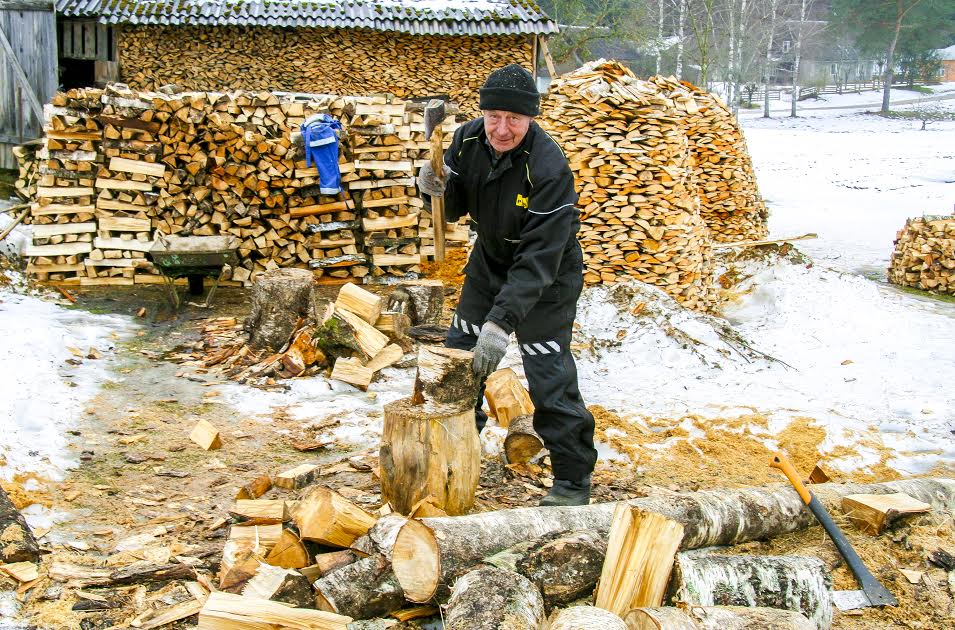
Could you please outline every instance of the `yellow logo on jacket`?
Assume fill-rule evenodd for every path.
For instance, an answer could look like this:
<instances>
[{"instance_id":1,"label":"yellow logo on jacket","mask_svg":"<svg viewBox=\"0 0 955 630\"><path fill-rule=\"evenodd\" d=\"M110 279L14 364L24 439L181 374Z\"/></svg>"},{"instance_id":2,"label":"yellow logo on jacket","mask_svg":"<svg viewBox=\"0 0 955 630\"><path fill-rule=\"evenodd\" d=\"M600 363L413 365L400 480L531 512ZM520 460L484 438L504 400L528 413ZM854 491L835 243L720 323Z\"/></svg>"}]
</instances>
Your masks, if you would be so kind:
<instances>
[{"instance_id":1,"label":"yellow logo on jacket","mask_svg":"<svg viewBox=\"0 0 955 630\"><path fill-rule=\"evenodd\" d=\"M516 206L521 207L527 209L529 204L529 198L520 194L517 194L516 201Z\"/></svg>"}]
</instances>

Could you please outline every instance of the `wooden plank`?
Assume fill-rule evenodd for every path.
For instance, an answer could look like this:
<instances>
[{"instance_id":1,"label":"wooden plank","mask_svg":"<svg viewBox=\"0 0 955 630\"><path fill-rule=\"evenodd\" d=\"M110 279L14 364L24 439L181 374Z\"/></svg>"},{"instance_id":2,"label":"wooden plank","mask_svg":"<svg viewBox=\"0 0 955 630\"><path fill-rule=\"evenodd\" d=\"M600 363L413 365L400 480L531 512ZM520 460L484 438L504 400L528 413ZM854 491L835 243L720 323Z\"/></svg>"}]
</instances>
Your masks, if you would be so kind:
<instances>
[{"instance_id":1,"label":"wooden plank","mask_svg":"<svg viewBox=\"0 0 955 630\"><path fill-rule=\"evenodd\" d=\"M102 140L102 132L78 132L64 131L48 130L44 133L48 138L68 140L80 140L84 141L89 140Z\"/></svg>"},{"instance_id":2,"label":"wooden plank","mask_svg":"<svg viewBox=\"0 0 955 630\"><path fill-rule=\"evenodd\" d=\"M147 122L134 118L124 118L112 116L100 115L95 118L101 122L117 127L126 128L131 128L149 132L155 134L160 130L161 126L159 122Z\"/></svg>"},{"instance_id":3,"label":"wooden plank","mask_svg":"<svg viewBox=\"0 0 955 630\"><path fill-rule=\"evenodd\" d=\"M96 208L91 205L50 204L42 206L34 203L31 207L31 216L38 216L86 213L94 214Z\"/></svg>"},{"instance_id":4,"label":"wooden plank","mask_svg":"<svg viewBox=\"0 0 955 630\"><path fill-rule=\"evenodd\" d=\"M162 176L165 171L165 164L161 163L151 163L119 157L112 157L109 163L109 170L142 174L149 176Z\"/></svg>"},{"instance_id":5,"label":"wooden plank","mask_svg":"<svg viewBox=\"0 0 955 630\"><path fill-rule=\"evenodd\" d=\"M116 200L98 198L96 201L96 208L102 210L130 211L137 212L148 211L149 207L130 203L115 201Z\"/></svg>"},{"instance_id":6,"label":"wooden plank","mask_svg":"<svg viewBox=\"0 0 955 630\"><path fill-rule=\"evenodd\" d=\"M147 219L107 216L103 216L98 218L100 230L109 231L142 232L149 232L152 227L151 220Z\"/></svg>"},{"instance_id":7,"label":"wooden plank","mask_svg":"<svg viewBox=\"0 0 955 630\"><path fill-rule=\"evenodd\" d=\"M93 260L88 258L84 260L84 265L88 267L108 267L131 268L135 266L136 261L140 261L145 262L145 259L136 259L128 258Z\"/></svg>"},{"instance_id":8,"label":"wooden plank","mask_svg":"<svg viewBox=\"0 0 955 630\"><path fill-rule=\"evenodd\" d=\"M394 104L382 104L378 105L372 104L356 104L355 109L355 115L372 115L399 116L405 113L405 103L396 103Z\"/></svg>"},{"instance_id":9,"label":"wooden plank","mask_svg":"<svg viewBox=\"0 0 955 630\"><path fill-rule=\"evenodd\" d=\"M80 279L80 286L130 286L134 284L134 279L132 278L119 277L97 278L90 278L84 277Z\"/></svg>"},{"instance_id":10,"label":"wooden plank","mask_svg":"<svg viewBox=\"0 0 955 630\"><path fill-rule=\"evenodd\" d=\"M103 178L97 178L94 184L96 188L101 189L126 190L144 191L148 192L153 190L153 184L146 182L142 182L118 180Z\"/></svg>"},{"instance_id":11,"label":"wooden plank","mask_svg":"<svg viewBox=\"0 0 955 630\"><path fill-rule=\"evenodd\" d=\"M153 241L124 240L119 238L104 238L98 237L94 239L94 246L98 249L108 249L146 252L150 251L153 245Z\"/></svg>"},{"instance_id":12,"label":"wooden plank","mask_svg":"<svg viewBox=\"0 0 955 630\"><path fill-rule=\"evenodd\" d=\"M342 211L346 211L348 208L347 203L343 201L297 207L289 209L289 215L293 218L326 214Z\"/></svg>"},{"instance_id":13,"label":"wooden plank","mask_svg":"<svg viewBox=\"0 0 955 630\"><path fill-rule=\"evenodd\" d=\"M388 161L355 161L354 165L356 169L390 171L413 172L413 164L409 161L398 161L394 162Z\"/></svg>"},{"instance_id":14,"label":"wooden plank","mask_svg":"<svg viewBox=\"0 0 955 630\"><path fill-rule=\"evenodd\" d=\"M347 183L350 190L359 190L395 186L405 186L409 187L415 185L415 180L412 176L408 178L385 179L377 180L359 180Z\"/></svg>"},{"instance_id":15,"label":"wooden plank","mask_svg":"<svg viewBox=\"0 0 955 630\"><path fill-rule=\"evenodd\" d=\"M0 46L3 50L5 59L7 59L16 79L20 84L22 88L22 93L26 95L29 104L37 120L43 120L43 113L41 104L20 63L12 47L3 30L4 29L0 29Z\"/></svg>"},{"instance_id":16,"label":"wooden plank","mask_svg":"<svg viewBox=\"0 0 955 630\"><path fill-rule=\"evenodd\" d=\"M26 246L24 255L28 257L67 256L91 252L93 247L90 243L78 243L65 243L54 245L45 245L41 246L31 245Z\"/></svg>"},{"instance_id":17,"label":"wooden plank","mask_svg":"<svg viewBox=\"0 0 955 630\"><path fill-rule=\"evenodd\" d=\"M382 199L363 201L361 206L365 209L368 209L380 207L387 207L403 205L407 204L409 201L409 197L405 196L400 197L386 198Z\"/></svg>"},{"instance_id":18,"label":"wooden plank","mask_svg":"<svg viewBox=\"0 0 955 630\"><path fill-rule=\"evenodd\" d=\"M42 198L53 198L76 197L91 196L95 194L95 190L90 187L51 187L37 186L37 197Z\"/></svg>"},{"instance_id":19,"label":"wooden plank","mask_svg":"<svg viewBox=\"0 0 955 630\"><path fill-rule=\"evenodd\" d=\"M377 266L408 265L415 265L420 263L420 255L416 253L414 254L376 254L372 256L372 262Z\"/></svg>"},{"instance_id":20,"label":"wooden plank","mask_svg":"<svg viewBox=\"0 0 955 630\"><path fill-rule=\"evenodd\" d=\"M81 271L85 269L85 265L83 263L71 264L62 264L40 265L30 263L27 266L26 270L28 274L41 273L71 273Z\"/></svg>"},{"instance_id":21,"label":"wooden plank","mask_svg":"<svg viewBox=\"0 0 955 630\"><path fill-rule=\"evenodd\" d=\"M70 223L42 225L33 225L32 230L34 238L46 238L52 236L58 235L92 233L96 231L96 222L85 222L83 223Z\"/></svg>"},{"instance_id":22,"label":"wooden plank","mask_svg":"<svg viewBox=\"0 0 955 630\"><path fill-rule=\"evenodd\" d=\"M372 219L366 218L362 219L362 226L365 232L379 231L404 227L417 226L419 213L412 213L403 216Z\"/></svg>"}]
</instances>

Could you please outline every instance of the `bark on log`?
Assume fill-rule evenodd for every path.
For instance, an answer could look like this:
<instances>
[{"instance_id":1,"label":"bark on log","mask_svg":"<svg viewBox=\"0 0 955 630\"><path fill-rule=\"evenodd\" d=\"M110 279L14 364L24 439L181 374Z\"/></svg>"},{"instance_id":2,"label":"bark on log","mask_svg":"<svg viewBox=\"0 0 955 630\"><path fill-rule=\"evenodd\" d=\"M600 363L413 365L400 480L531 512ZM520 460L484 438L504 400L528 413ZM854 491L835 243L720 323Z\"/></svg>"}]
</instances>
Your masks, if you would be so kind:
<instances>
[{"instance_id":1,"label":"bark on log","mask_svg":"<svg viewBox=\"0 0 955 630\"><path fill-rule=\"evenodd\" d=\"M606 539L594 531L578 531L574 532L550 534L530 542L520 544L487 558L484 563L518 572L530 580L540 591L543 596L546 612L592 594L600 575L607 547Z\"/></svg>"},{"instance_id":2,"label":"bark on log","mask_svg":"<svg viewBox=\"0 0 955 630\"><path fill-rule=\"evenodd\" d=\"M442 281L432 280L422 280L417 282L400 284L399 288L407 293L411 299L406 313L414 326L427 325L438 325L443 315L444 301L444 287Z\"/></svg>"},{"instance_id":3,"label":"bark on log","mask_svg":"<svg viewBox=\"0 0 955 630\"><path fill-rule=\"evenodd\" d=\"M446 611L445 630L538 630L544 618L543 600L536 587L525 578L517 573L495 567L481 567L462 576L455 584Z\"/></svg>"},{"instance_id":4,"label":"bark on log","mask_svg":"<svg viewBox=\"0 0 955 630\"><path fill-rule=\"evenodd\" d=\"M273 566L265 563L261 563L257 572L244 586L241 593L243 597L251 597L286 603L299 608L314 608L314 596L309 580L296 571Z\"/></svg>"},{"instance_id":5,"label":"bark on log","mask_svg":"<svg viewBox=\"0 0 955 630\"><path fill-rule=\"evenodd\" d=\"M314 275L307 270L291 268L283 268L264 273L257 279L253 287L251 311L243 326L250 335L249 345L257 349L266 349L277 353L289 340L299 321L313 317L313 297Z\"/></svg>"},{"instance_id":6,"label":"bark on log","mask_svg":"<svg viewBox=\"0 0 955 630\"><path fill-rule=\"evenodd\" d=\"M0 487L0 564L20 562L38 562L40 556L38 544L31 530L23 517L15 507L4 490Z\"/></svg>"},{"instance_id":7,"label":"bark on log","mask_svg":"<svg viewBox=\"0 0 955 630\"><path fill-rule=\"evenodd\" d=\"M814 630L815 626L800 614L792 611L769 608L725 607L694 607L683 610L671 607L632 609L623 618L630 630Z\"/></svg>"},{"instance_id":8,"label":"bark on log","mask_svg":"<svg viewBox=\"0 0 955 630\"><path fill-rule=\"evenodd\" d=\"M522 415L511 420L508 429L504 444L504 450L508 463L527 463L545 449L542 439L533 428L533 415Z\"/></svg>"},{"instance_id":9,"label":"bark on log","mask_svg":"<svg viewBox=\"0 0 955 630\"><path fill-rule=\"evenodd\" d=\"M576 606L560 610L550 622L548 630L628 630L626 623L617 615L609 611L591 606Z\"/></svg>"},{"instance_id":10,"label":"bark on log","mask_svg":"<svg viewBox=\"0 0 955 630\"><path fill-rule=\"evenodd\" d=\"M379 457L382 501L390 503L395 511L408 516L420 501L430 496L432 504L450 515L463 514L472 506L480 475L481 446L474 422L473 401L468 405L432 404L415 405L407 398L390 403L384 407L384 423Z\"/></svg>"},{"instance_id":11,"label":"bark on log","mask_svg":"<svg viewBox=\"0 0 955 630\"><path fill-rule=\"evenodd\" d=\"M473 565L502 550L552 532L586 529L606 534L609 529L616 503L572 507L523 508L483 513L453 518L429 518L406 523L396 538L392 566L408 600L419 603L446 598L450 583ZM734 544L799 531L817 523L792 487L780 486L775 488L722 490L639 498L627 502L632 506L662 514L685 525L682 549ZM925 478L874 484L821 484L813 487L819 500L832 504L846 494L903 492L943 510L955 509L955 480Z\"/></svg>"},{"instance_id":12,"label":"bark on log","mask_svg":"<svg viewBox=\"0 0 955 630\"><path fill-rule=\"evenodd\" d=\"M417 371L412 399L415 405L427 402L455 405L464 408L473 408L476 398L479 385L472 372L473 352L449 348L421 346L418 354Z\"/></svg>"},{"instance_id":13,"label":"bark on log","mask_svg":"<svg viewBox=\"0 0 955 630\"><path fill-rule=\"evenodd\" d=\"M733 606L764 607L796 611L811 621L817 630L825 630L831 626L833 613L831 599L832 579L826 564L817 558L794 556L734 556L708 555L705 550L677 554L670 589L671 597L675 602L698 606Z\"/></svg>"},{"instance_id":14,"label":"bark on log","mask_svg":"<svg viewBox=\"0 0 955 630\"><path fill-rule=\"evenodd\" d=\"M316 605L321 609L347 615L361 620L391 613L405 605L404 594L391 569L391 554L396 536L407 520L400 515L392 514L379 519L366 535L355 541L353 548L370 556L331 571L315 581L312 586L316 592Z\"/></svg>"}]
</instances>

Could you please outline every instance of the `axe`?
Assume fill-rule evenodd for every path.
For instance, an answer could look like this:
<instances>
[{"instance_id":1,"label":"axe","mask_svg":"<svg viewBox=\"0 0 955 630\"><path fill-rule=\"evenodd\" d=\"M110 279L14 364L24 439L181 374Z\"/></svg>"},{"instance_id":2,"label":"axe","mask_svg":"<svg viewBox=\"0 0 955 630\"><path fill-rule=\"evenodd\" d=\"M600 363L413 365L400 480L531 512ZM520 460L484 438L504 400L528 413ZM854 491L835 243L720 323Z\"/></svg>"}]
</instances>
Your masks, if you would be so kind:
<instances>
[{"instance_id":1,"label":"axe","mask_svg":"<svg viewBox=\"0 0 955 630\"><path fill-rule=\"evenodd\" d=\"M782 471L796 490L800 497L826 531L861 586L861 591L833 591L833 601L840 610L848 610L873 606L898 606L897 600L877 579L869 570L839 528L834 522L823 505L803 483L790 461L780 452L775 452L769 465Z\"/></svg>"},{"instance_id":2,"label":"axe","mask_svg":"<svg viewBox=\"0 0 955 630\"><path fill-rule=\"evenodd\" d=\"M437 177L443 178L444 159L443 134L442 124L446 116L445 101L438 99L431 99L424 110L424 123L426 139L430 140L430 160L433 171ZM435 262L443 262L445 258L445 226L444 197L431 195L432 218L434 234Z\"/></svg>"}]
</instances>

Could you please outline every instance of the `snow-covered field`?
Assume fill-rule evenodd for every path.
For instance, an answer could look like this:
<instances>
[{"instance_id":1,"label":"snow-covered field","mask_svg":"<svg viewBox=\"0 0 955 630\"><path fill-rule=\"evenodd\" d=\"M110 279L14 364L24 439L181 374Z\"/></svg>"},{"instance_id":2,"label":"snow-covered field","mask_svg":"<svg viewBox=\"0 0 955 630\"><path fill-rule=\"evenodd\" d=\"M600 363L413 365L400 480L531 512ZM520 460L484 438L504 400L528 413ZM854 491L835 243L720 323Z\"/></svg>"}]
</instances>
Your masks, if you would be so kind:
<instances>
[{"instance_id":1,"label":"snow-covered field","mask_svg":"<svg viewBox=\"0 0 955 630\"><path fill-rule=\"evenodd\" d=\"M810 416L830 431L825 448L872 435L899 452L891 464L908 471L923 470L942 459L955 463L955 389L955 305L904 294L882 283L895 233L910 215L951 213L955 198L955 122L933 123L923 132L916 121L888 120L850 110L802 110L802 117L764 120L747 112L742 121L762 191L772 211L770 226L774 237L816 232L820 238L798 244L815 265L749 263L742 297L725 312L734 327L753 347L787 364L745 358L722 339L713 321L672 307L662 298L654 313L635 320L623 319L605 303L603 289L589 292L581 301L579 342L598 348L580 352L581 386L587 401L630 414L678 418L687 412L716 417L756 410L769 416L771 432L796 416ZM56 478L68 464L63 452L64 435L97 387L109 377L105 360L86 360L70 366L71 348L105 350L135 325L129 319L91 315L6 289L0 291L0 324L6 335L0 350L0 373L4 374L0 411L2 477L28 468ZM283 405L304 422L338 412L344 417L339 438L374 445L380 404L408 393L411 371L391 369L367 394L320 378L294 381L288 393L266 393L233 384L222 387L222 400L249 414L267 413L272 406ZM662 330L671 327L705 344L692 351ZM873 463L877 455L862 449L863 458L842 462L847 466ZM512 347L504 365L520 365Z\"/></svg>"}]
</instances>

